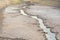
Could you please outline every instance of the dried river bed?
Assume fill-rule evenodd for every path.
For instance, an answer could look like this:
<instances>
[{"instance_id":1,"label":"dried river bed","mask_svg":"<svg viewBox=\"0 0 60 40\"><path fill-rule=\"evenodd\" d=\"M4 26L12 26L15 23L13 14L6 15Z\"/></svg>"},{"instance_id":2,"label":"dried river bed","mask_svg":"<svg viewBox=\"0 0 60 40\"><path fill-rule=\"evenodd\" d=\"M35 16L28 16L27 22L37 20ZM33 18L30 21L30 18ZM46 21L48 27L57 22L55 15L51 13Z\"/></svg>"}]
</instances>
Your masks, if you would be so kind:
<instances>
[{"instance_id":1,"label":"dried river bed","mask_svg":"<svg viewBox=\"0 0 60 40\"><path fill-rule=\"evenodd\" d=\"M5 11L4 11L2 16L5 18L1 20L2 22L2 25L4 26L0 27L1 28L0 35L0 40L45 40L44 32L42 30L39 26L39 24L37 20L28 16L26 16L22 15L19 11L14 10L14 11L9 9L12 9L11 8L7 9L9 11L9 13ZM13 8L16 9L18 8ZM6 10L6 9L5 8L5 10ZM10 12L11 12L11 13L10 14ZM19 13L18 14L18 12L19 12ZM2 20L3 20L4 21L2 21Z\"/></svg>"},{"instance_id":2,"label":"dried river bed","mask_svg":"<svg viewBox=\"0 0 60 40\"><path fill-rule=\"evenodd\" d=\"M31 17L37 20L38 20L40 25L39 26L46 34L45 35L47 39L48 40L56 40L55 35L55 34L51 32L49 28L45 28L47 27L43 24L43 20L39 18L36 16L29 16ZM28 14L27 14L22 10L20 10L23 15L28 16Z\"/></svg>"},{"instance_id":3,"label":"dried river bed","mask_svg":"<svg viewBox=\"0 0 60 40\"><path fill-rule=\"evenodd\" d=\"M38 17L39 18L43 19L44 25L48 28L50 28L52 32L56 34L57 40L60 40L60 9L54 8L55 7L43 6L37 5L34 5L30 6L28 8L24 9L25 11L28 15L32 15L33 16L34 15Z\"/></svg>"},{"instance_id":4,"label":"dried river bed","mask_svg":"<svg viewBox=\"0 0 60 40\"><path fill-rule=\"evenodd\" d=\"M31 16L24 13L23 13L24 11L21 12L21 14L18 13L17 15L16 10L14 11L13 10L11 11L10 9L12 8L9 9L6 9L6 11L4 13L4 16L5 18L4 17L3 24L4 24L4 26L3 29L2 29L3 31L2 32L3 34L1 36L5 36L6 37L6 35L7 35L7 37L12 37L12 38L15 38L15 37L22 37L17 35L18 35L21 35L21 33L20 33L21 31L19 31L19 34L17 29L18 29L18 27L20 27L21 23L24 23L25 21L20 22L19 20L21 20L20 18L22 13L22 14L26 16L27 15L28 18L30 16L30 18L33 18L30 20L35 19L38 23L34 23L32 25L35 24L36 25L37 24L37 26L36 27L38 27L38 29L35 29L35 30L38 30L39 32L43 33L42 36L41 36L41 38L36 35L37 32L35 34L36 35L36 38L34 37L32 38L32 36L30 37L30 39L29 39L29 36L28 36L28 40L45 40L45 38L47 38L47 40L56 40L56 38L55 38L55 34L51 32L49 28L46 28L46 26L43 24L43 20L39 18L37 18L37 16ZM13 11L13 14L8 13L10 11L11 12ZM43 31L48 34L45 34L44 36L43 35L44 34ZM16 24L18 25L18 24L20 24L19 26L16 26ZM25 19L25 17L21 17L24 18L24 19L22 19L23 20ZM39 31L40 30L43 29L43 31ZM10 27L13 29L11 30ZM10 10L7 12L7 10ZM12 25L13 27L11 27L11 25ZM17 12L19 12L18 10ZM28 23L30 23L29 21ZM15 26L17 27L15 28ZM24 39L25 37L23 37ZM32 21L33 22L34 20ZM25 31L22 31L25 32ZM31 32L30 33L32 34ZM14 34L14 35L11 35ZM18 34L18 35L15 34ZM46 36L46 37L43 37ZM13 19L11 20L11 19ZM8 20L6 21L6 20ZM14 20L16 20L14 21ZM15 21L17 21L15 22ZM17 24L17 23L19 23ZM25 24L26 25L26 23ZM42 28L42 27L44 27ZM20 30L20 28L19 29ZM16 29L14 30L14 29ZM17 31L17 33L16 32ZM32 31L32 32L34 32ZM11 32L9 33L9 32ZM25 35L25 33L24 34ZM40 35L42 35L40 34ZM14 8L13 8L14 9ZM16 9L16 8L15 9ZM26 12L26 11L25 11ZM6 12L6 13L5 13ZM10 20L10 21L9 20ZM18 20L18 21L17 20ZM39 20L40 20L40 21ZM38 21L39 21L39 22ZM11 25L10 24L11 24ZM22 25L23 25L23 24ZM27 24L28 25L28 24ZM7 26L8 25L8 26ZM10 26L9 26L10 25ZM31 26L30 26L31 27ZM34 26L35 27L35 26ZM24 27L23 27L24 28ZM33 28L34 29L34 28ZM8 30L9 30L9 31ZM12 31L13 30L13 31ZM28 30L29 31L29 30ZM6 34L5 34L6 33ZM33 34L34 34L34 33ZM8 34L8 35L7 34ZM23 34L22 34L23 35ZM29 34L28 34L29 35ZM27 36L26 36L27 37ZM27 38L26 38L27 39Z\"/></svg>"}]
</instances>

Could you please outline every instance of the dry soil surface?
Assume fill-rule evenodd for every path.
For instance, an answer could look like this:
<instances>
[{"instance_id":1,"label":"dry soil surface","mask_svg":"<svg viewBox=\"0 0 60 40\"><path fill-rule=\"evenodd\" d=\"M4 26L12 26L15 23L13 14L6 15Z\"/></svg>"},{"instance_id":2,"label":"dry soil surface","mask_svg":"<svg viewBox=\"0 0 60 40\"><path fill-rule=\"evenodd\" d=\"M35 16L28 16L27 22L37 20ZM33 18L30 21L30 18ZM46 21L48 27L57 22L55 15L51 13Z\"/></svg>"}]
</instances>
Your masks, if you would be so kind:
<instances>
[{"instance_id":1,"label":"dry soil surface","mask_svg":"<svg viewBox=\"0 0 60 40\"><path fill-rule=\"evenodd\" d=\"M47 27L51 28L51 31L56 33L57 40L58 38L60 40L60 9L52 7L46 6L37 5L33 5L31 6L27 7L29 8L24 9L27 14L31 15L35 15L42 19L43 19L44 23Z\"/></svg>"},{"instance_id":2,"label":"dry soil surface","mask_svg":"<svg viewBox=\"0 0 60 40\"><path fill-rule=\"evenodd\" d=\"M40 27L39 29L39 24L37 20L32 18L31 17L22 15L18 13L12 13L14 14L10 13L12 14L8 13L2 13L4 14L0 14L1 15L0 18L0 22L1 20L0 25L2 24L2 26L0 26L1 28L0 35L0 39L3 40L21 40L19 39L13 39L16 38L22 38L28 40L45 40L44 34L42 30L41 29ZM14 38L12 39L7 39L9 38ZM2 18L3 15L3 20ZM39 32L39 30L40 30L40 31Z\"/></svg>"}]
</instances>

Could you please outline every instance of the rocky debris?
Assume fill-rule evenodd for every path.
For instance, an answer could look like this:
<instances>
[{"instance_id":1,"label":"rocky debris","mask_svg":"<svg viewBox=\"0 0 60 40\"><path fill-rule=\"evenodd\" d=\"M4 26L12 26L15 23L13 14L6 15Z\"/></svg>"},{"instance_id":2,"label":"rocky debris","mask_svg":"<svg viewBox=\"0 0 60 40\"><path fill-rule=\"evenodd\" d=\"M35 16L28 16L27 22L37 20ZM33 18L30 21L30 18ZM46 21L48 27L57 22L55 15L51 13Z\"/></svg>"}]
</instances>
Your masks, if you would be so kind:
<instances>
[{"instance_id":1,"label":"rocky debris","mask_svg":"<svg viewBox=\"0 0 60 40\"><path fill-rule=\"evenodd\" d=\"M27 7L29 8L24 9L26 13L30 15L34 15L38 16L38 17L43 19L44 23L47 27L51 28L51 31L59 34L56 35L57 39L59 39L60 40L60 35L59 37L60 33L60 9L54 9L54 7L44 6L37 5L33 5L31 6Z\"/></svg>"}]
</instances>

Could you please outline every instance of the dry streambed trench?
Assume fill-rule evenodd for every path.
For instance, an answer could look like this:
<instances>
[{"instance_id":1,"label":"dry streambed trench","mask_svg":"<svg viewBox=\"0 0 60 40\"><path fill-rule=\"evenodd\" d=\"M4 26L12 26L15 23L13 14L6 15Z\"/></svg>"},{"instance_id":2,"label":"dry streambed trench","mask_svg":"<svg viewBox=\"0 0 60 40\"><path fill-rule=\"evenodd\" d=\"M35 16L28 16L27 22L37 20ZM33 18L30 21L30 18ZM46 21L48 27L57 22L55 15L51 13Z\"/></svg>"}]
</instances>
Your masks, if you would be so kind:
<instances>
[{"instance_id":1,"label":"dry streambed trench","mask_svg":"<svg viewBox=\"0 0 60 40\"><path fill-rule=\"evenodd\" d=\"M35 30L39 29L37 28L39 26L40 29L43 29L43 31L47 34L44 35L46 36L47 40L56 40L55 35L54 33L51 32L49 28L46 28L46 26L44 26L44 24L43 24L43 20L36 17L36 16L30 16L30 18L32 18L32 19L29 19L29 20L35 19L38 20L40 25L37 26L35 25L33 29L30 29L31 26L29 28L27 27L27 29L25 29L26 28L27 23L23 24L24 22L23 23L21 22L22 20L25 20L24 18L26 18L25 16L29 17L29 15L26 14L23 10L20 10L21 14L24 15L22 16L20 14L14 14L12 15L13 18L10 18L11 15L9 14L8 15L4 15L6 20L3 20L5 23L2 23L5 24L5 28L3 28L3 32L2 32L3 34L1 35L0 36L7 36L7 37L12 37L12 38L18 37L19 38L19 37L22 37L28 39L28 40L45 40L45 39L43 35L42 32L39 33L39 32L36 31ZM14 16L13 15L20 15L20 16L14 18ZM18 25L20 20L20 21L20 26L17 27L16 24ZM5 9L5 10L10 10L11 8L8 9ZM9 23L12 22L12 24L11 25ZM13 11L13 12L16 12L16 11ZM23 33L25 36L23 36ZM31 22L29 21L28 23ZM21 17L21 19L19 19ZM18 19L16 20L16 18ZM34 20L32 22L34 22ZM14 23L16 23L15 25ZM4 34L3 32L5 32ZM9 11L12 12L12 11ZM9 25L10 25L10 28ZM28 19L27 20L28 21ZM10 22L9 21L10 20ZM23 26L23 25L25 25ZM28 25L28 26L30 26ZM20 26L22 26L20 27ZM11 33L11 32L13 32ZM18 34L16 35L16 34ZM12 36L12 35L14 35ZM8 12L8 11L7 11ZM17 11L18 12L18 11ZM23 19L22 18L23 18ZM21 19L22 19L22 20ZM12 20L13 20L13 21ZM14 21L15 20L15 21ZM21 21L20 21L21 20ZM15 22L16 21L16 22ZM16 22L17 22L17 23ZM12 24L13 24L13 25ZM8 25L8 26L7 26ZM12 26L11 26L12 25ZM25 26L25 27L24 27ZM33 26L32 26L33 27ZM11 28L11 29L10 29ZM19 28L20 28L20 29ZM22 28L22 29L21 29ZM25 30L24 29L25 29ZM4 31L5 30L5 31ZM33 31L34 31L34 32ZM16 33L17 32L17 33ZM7 34L8 34L8 35ZM9 35L10 34L10 35ZM21 35L22 34L22 35ZM20 35L20 36L19 35ZM28 35L28 36L27 36ZM25 37L26 36L26 37Z\"/></svg>"},{"instance_id":2,"label":"dry streambed trench","mask_svg":"<svg viewBox=\"0 0 60 40\"><path fill-rule=\"evenodd\" d=\"M2 32L0 34L1 39L0 37L0 39L3 40L44 40L45 39L43 35L44 35L43 31L39 31L38 33L38 30L42 29L38 27L38 21L28 16L26 16L22 15L18 10L17 12L18 7L8 7L4 10L3 15L4 16L3 23ZM16 10L15 11L15 9L16 9Z\"/></svg>"},{"instance_id":3,"label":"dry streambed trench","mask_svg":"<svg viewBox=\"0 0 60 40\"><path fill-rule=\"evenodd\" d=\"M24 9L25 12L30 15L35 15L39 18L43 19L44 25L46 25L46 27L51 28L51 31L55 33L57 38L57 40L60 40L60 9L54 8L55 7L43 6L37 5L33 5L31 6L27 7L29 8Z\"/></svg>"},{"instance_id":4,"label":"dry streambed trench","mask_svg":"<svg viewBox=\"0 0 60 40\"><path fill-rule=\"evenodd\" d=\"M44 32L48 34L45 34L45 35L47 39L48 40L56 40L55 35L55 34L51 32L49 28L45 28L47 27L45 25L44 27L43 20L38 18L35 16L30 16L33 18L37 20L38 20L40 25L38 26L42 29L43 29ZM25 14L23 10L20 10L22 14L28 16L26 13Z\"/></svg>"}]
</instances>

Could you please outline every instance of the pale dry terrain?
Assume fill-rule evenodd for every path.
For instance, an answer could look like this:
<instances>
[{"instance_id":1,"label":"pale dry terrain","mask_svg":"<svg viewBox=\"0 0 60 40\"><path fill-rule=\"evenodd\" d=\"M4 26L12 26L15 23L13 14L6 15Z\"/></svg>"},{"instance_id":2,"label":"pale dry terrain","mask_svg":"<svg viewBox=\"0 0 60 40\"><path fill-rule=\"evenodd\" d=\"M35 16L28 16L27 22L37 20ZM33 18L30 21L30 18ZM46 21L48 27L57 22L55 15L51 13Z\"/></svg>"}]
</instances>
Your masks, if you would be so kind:
<instances>
[{"instance_id":1,"label":"pale dry terrain","mask_svg":"<svg viewBox=\"0 0 60 40\"><path fill-rule=\"evenodd\" d=\"M45 25L49 28L51 28L51 31L56 33L57 35L56 34L57 39L59 39L60 40L60 9L58 9L53 7L45 6L37 5L34 5L30 6L28 8L24 9L27 14L31 15L35 15L40 18L43 19Z\"/></svg>"},{"instance_id":2,"label":"pale dry terrain","mask_svg":"<svg viewBox=\"0 0 60 40\"><path fill-rule=\"evenodd\" d=\"M1 12L3 7L3 9L7 6L12 4L21 3L19 1L11 0L12 1L6 0L4 1L0 1L0 37L1 35L0 39L2 40L8 40L6 39L10 40L21 40L19 39L14 39L17 38L21 38L29 40L45 40L45 37L43 36L44 34L42 30L39 26L39 24L37 20L32 18L28 16L25 16L17 13L20 13L18 11L14 10L17 11L13 13L13 14L6 13L2 12L4 13ZM27 8L25 10L26 13L31 16L31 15L35 15L42 19L43 19L44 23L47 27L51 28L51 31L56 33L56 36L58 40L60 40L60 9L56 9L59 8L60 7L59 3L60 5L60 1L58 0L56 1L37 1L38 2L41 4L43 4L41 5L36 5L30 6ZM53 6L58 7L55 9L54 7L47 7L49 6ZM32 0L33 3L34 1L37 2L35 1L37 0ZM49 5L47 6L42 6L42 5ZM12 39L7 39L9 38L14 38ZM11 11L13 11L12 9ZM9 11L10 11L10 10L9 9ZM2 38L3 39L1 39L1 38ZM5 38L5 39L4 39L4 38Z\"/></svg>"},{"instance_id":3,"label":"pale dry terrain","mask_svg":"<svg viewBox=\"0 0 60 40\"><path fill-rule=\"evenodd\" d=\"M20 40L20 39L15 39L15 38L21 38L21 40L23 39L25 39L25 40L45 40L45 36L44 36L44 33L41 28L39 27L39 24L38 21L36 19L34 19L28 16L25 16L17 12L16 12L16 10L15 11L11 10L10 12L13 11L12 13L5 12L4 10L3 15L4 18L3 18L3 21L1 23L4 26L1 26L0 37L1 40ZM1 17L2 15L0 16ZM16 13L15 12L16 12ZM10 39L9 39L10 38Z\"/></svg>"}]
</instances>

